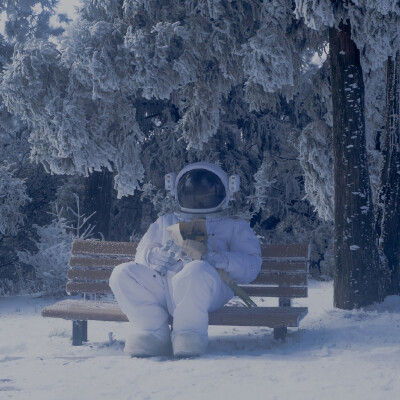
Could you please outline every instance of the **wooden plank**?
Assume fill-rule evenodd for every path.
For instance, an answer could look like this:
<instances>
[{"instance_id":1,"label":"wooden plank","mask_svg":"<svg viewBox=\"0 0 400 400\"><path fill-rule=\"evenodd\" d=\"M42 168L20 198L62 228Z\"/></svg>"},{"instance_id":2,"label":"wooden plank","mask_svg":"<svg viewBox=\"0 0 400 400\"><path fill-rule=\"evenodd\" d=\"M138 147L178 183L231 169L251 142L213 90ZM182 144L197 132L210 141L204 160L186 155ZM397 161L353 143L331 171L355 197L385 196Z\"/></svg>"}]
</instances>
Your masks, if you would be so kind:
<instances>
[{"instance_id":1,"label":"wooden plank","mask_svg":"<svg viewBox=\"0 0 400 400\"><path fill-rule=\"evenodd\" d=\"M273 297L280 298L278 297L293 298L304 298L308 296L308 292L307 287L284 287L262 286L250 286L238 285L242 287L249 296L266 297Z\"/></svg>"},{"instance_id":2,"label":"wooden plank","mask_svg":"<svg viewBox=\"0 0 400 400\"><path fill-rule=\"evenodd\" d=\"M303 273L304 274L287 274L269 273L265 273L262 271L258 276L255 281L251 282L252 285L257 284L276 285L299 286L307 286L308 283L307 278L307 274Z\"/></svg>"},{"instance_id":3,"label":"wooden plank","mask_svg":"<svg viewBox=\"0 0 400 400\"><path fill-rule=\"evenodd\" d=\"M267 285L275 285L298 286L307 286L307 274L283 274L265 273L261 272L256 279L250 284ZM95 268L78 268L70 268L67 273L67 278L74 280L89 280L93 281L100 280L108 280L112 272L112 268L105 269Z\"/></svg>"},{"instance_id":4,"label":"wooden plank","mask_svg":"<svg viewBox=\"0 0 400 400\"><path fill-rule=\"evenodd\" d=\"M128 318L126 316L120 309L117 303L109 302L90 301L78 300L65 300L57 303L42 310L42 316L46 317L61 318L72 320L94 320L105 321L128 322Z\"/></svg>"},{"instance_id":5,"label":"wooden plank","mask_svg":"<svg viewBox=\"0 0 400 400\"><path fill-rule=\"evenodd\" d=\"M308 272L308 262L292 262L272 260L263 260L262 265L262 270L274 272L301 273Z\"/></svg>"},{"instance_id":6,"label":"wooden plank","mask_svg":"<svg viewBox=\"0 0 400 400\"><path fill-rule=\"evenodd\" d=\"M294 327L298 326L299 322L307 313L307 308L303 307L261 307L248 309L243 307L224 307L209 314L209 325L216 325L247 326L264 326L273 328L283 326ZM127 322L128 318L120 309L117 303L92 301L74 300L64 300L42 310L42 316L46 317L61 318L72 320L93 320L106 321Z\"/></svg>"},{"instance_id":7,"label":"wooden plank","mask_svg":"<svg viewBox=\"0 0 400 400\"><path fill-rule=\"evenodd\" d=\"M100 280L109 280L110 276L112 272L112 269L75 269L70 268L67 273L67 278L73 280L89 280L93 281Z\"/></svg>"},{"instance_id":8,"label":"wooden plank","mask_svg":"<svg viewBox=\"0 0 400 400\"><path fill-rule=\"evenodd\" d=\"M134 257L130 255L128 258L104 258L82 257L78 257L74 256L70 258L70 262L69 263L70 267L97 267L102 268L107 267L111 268L116 266L122 263L129 261L129 257L134 262ZM276 272L301 273L308 272L308 267L307 262L289 262L285 261L281 262L276 260L263 260L262 266L262 270Z\"/></svg>"},{"instance_id":9,"label":"wooden plank","mask_svg":"<svg viewBox=\"0 0 400 400\"><path fill-rule=\"evenodd\" d=\"M301 258L308 259L308 243L303 244L299 244L295 243L296 244L262 244L261 249L262 257L269 258L267 257L276 258Z\"/></svg>"},{"instance_id":10,"label":"wooden plank","mask_svg":"<svg viewBox=\"0 0 400 400\"><path fill-rule=\"evenodd\" d=\"M104 241L82 240L74 240L72 248L72 255L85 254L117 255L121 255L134 256L136 252L137 243L129 242L110 242Z\"/></svg>"},{"instance_id":11,"label":"wooden plank","mask_svg":"<svg viewBox=\"0 0 400 400\"><path fill-rule=\"evenodd\" d=\"M209 325L216 325L243 326L263 326L272 328L285 326L288 327L298 327L301 319L307 315L308 309L304 307L259 307L255 308L233 307L223 307L223 308L209 314Z\"/></svg>"},{"instance_id":12,"label":"wooden plank","mask_svg":"<svg viewBox=\"0 0 400 400\"><path fill-rule=\"evenodd\" d=\"M124 255L135 255L137 243L131 242L118 242L104 241L82 240L75 240L73 244L72 251L73 255L81 254ZM262 257L267 258L299 258L308 259L308 244L261 244Z\"/></svg>"},{"instance_id":13,"label":"wooden plank","mask_svg":"<svg viewBox=\"0 0 400 400\"><path fill-rule=\"evenodd\" d=\"M243 287L247 294L251 296L270 297L300 298L307 297L307 287L283 287L261 286L251 286L239 285ZM66 289L67 293L110 293L111 290L107 282L81 282L71 281L67 283Z\"/></svg>"},{"instance_id":14,"label":"wooden plank","mask_svg":"<svg viewBox=\"0 0 400 400\"><path fill-rule=\"evenodd\" d=\"M122 263L130 261L125 258L103 258L81 257L71 257L69 263L69 267L77 267L106 268L104 267L112 268ZM131 258L131 261L135 261L133 256L127 256Z\"/></svg>"},{"instance_id":15,"label":"wooden plank","mask_svg":"<svg viewBox=\"0 0 400 400\"><path fill-rule=\"evenodd\" d=\"M110 293L112 292L107 282L81 282L69 281L71 282L67 282L66 289L67 293Z\"/></svg>"}]
</instances>

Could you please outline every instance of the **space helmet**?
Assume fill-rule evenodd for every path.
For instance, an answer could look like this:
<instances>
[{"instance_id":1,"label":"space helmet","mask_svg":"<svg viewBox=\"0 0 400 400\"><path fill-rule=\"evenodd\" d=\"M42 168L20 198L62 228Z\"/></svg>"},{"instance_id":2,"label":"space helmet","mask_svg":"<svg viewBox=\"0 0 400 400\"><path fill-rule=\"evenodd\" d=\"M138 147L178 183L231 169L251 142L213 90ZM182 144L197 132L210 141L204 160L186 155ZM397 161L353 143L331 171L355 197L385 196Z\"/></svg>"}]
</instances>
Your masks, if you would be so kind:
<instances>
[{"instance_id":1,"label":"space helmet","mask_svg":"<svg viewBox=\"0 0 400 400\"><path fill-rule=\"evenodd\" d=\"M238 190L239 178L236 174L228 178L227 174L217 165L205 162L198 162L189 165L182 169L177 176L172 173L166 175L166 188L172 190L175 196L179 210L184 213L197 214L210 214L217 213L226 209L228 205L231 195Z\"/></svg>"}]
</instances>

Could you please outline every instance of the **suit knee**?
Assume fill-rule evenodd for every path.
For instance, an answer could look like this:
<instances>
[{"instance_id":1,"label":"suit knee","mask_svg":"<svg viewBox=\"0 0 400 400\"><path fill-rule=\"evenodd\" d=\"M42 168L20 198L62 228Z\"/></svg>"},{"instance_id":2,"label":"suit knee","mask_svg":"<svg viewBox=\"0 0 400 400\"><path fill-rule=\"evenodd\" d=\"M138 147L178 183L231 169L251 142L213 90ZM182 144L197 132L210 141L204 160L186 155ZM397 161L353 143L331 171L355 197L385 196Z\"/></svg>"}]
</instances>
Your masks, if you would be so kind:
<instances>
[{"instance_id":1,"label":"suit knee","mask_svg":"<svg viewBox=\"0 0 400 400\"><path fill-rule=\"evenodd\" d=\"M200 260L196 260L190 262L186 264L182 271L177 274L173 279L179 280L183 280L188 279L196 281L206 278L211 277L218 280L218 274L214 267L204 261Z\"/></svg>"},{"instance_id":2,"label":"suit knee","mask_svg":"<svg viewBox=\"0 0 400 400\"><path fill-rule=\"evenodd\" d=\"M109 280L109 284L110 288L114 291L115 288L120 286L121 282L124 282L128 278L130 270L132 269L134 263L130 262L120 264L116 266L112 272Z\"/></svg>"}]
</instances>

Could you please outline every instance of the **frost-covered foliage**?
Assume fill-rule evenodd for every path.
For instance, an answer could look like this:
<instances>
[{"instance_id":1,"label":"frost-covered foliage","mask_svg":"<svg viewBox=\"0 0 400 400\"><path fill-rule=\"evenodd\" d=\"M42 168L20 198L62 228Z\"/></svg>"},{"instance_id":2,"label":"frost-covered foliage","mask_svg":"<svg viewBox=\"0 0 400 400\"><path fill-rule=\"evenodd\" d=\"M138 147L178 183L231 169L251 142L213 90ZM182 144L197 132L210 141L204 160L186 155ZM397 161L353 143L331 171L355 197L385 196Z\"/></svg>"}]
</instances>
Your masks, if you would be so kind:
<instances>
[{"instance_id":1,"label":"frost-covered foliage","mask_svg":"<svg viewBox=\"0 0 400 400\"><path fill-rule=\"evenodd\" d=\"M24 215L22 212L21 208L30 200L26 192L26 185L24 179L16 178L10 166L0 164L0 243L3 236L15 236L18 232L24 222Z\"/></svg>"},{"instance_id":2,"label":"frost-covered foliage","mask_svg":"<svg viewBox=\"0 0 400 400\"><path fill-rule=\"evenodd\" d=\"M345 21L349 19L352 30L352 38L360 50L363 69L366 72L381 68L384 64L389 56L394 56L400 44L400 3L396 0L354 0L350 2L326 0L295 0L296 6L296 14L298 18L303 18L308 26L319 31L329 26L338 25L341 20Z\"/></svg>"},{"instance_id":3,"label":"frost-covered foliage","mask_svg":"<svg viewBox=\"0 0 400 400\"><path fill-rule=\"evenodd\" d=\"M29 37L42 38L47 38L51 35L57 36L62 32L62 28L56 28L50 27L50 19L59 0L2 0L0 3L0 13L4 12L7 16L4 26L5 35L13 42L20 42Z\"/></svg>"},{"instance_id":4,"label":"frost-covered foliage","mask_svg":"<svg viewBox=\"0 0 400 400\"><path fill-rule=\"evenodd\" d=\"M292 1L276 2L233 2L226 0L207 2L172 0L163 1L113 0L102 1L86 0L82 6L79 17L64 37L60 46L32 41L15 51L13 66L7 71L2 91L9 108L32 124L32 157L44 163L54 173L83 174L105 167L116 172L115 185L120 196L131 194L145 177L144 162L141 150L156 129L164 135L177 135L184 140L187 149L202 150L207 142L219 131L225 102L238 85L245 85L245 97L253 110L261 110L278 105L282 99L275 92L288 99L293 97L303 66L301 38L304 27L293 19ZM158 117L152 119L148 107L140 106L142 102L159 104ZM147 118L153 124L145 129L141 121ZM43 81L42 76L48 71L49 79ZM44 99L33 105L37 98Z\"/></svg>"},{"instance_id":5,"label":"frost-covered foliage","mask_svg":"<svg viewBox=\"0 0 400 400\"><path fill-rule=\"evenodd\" d=\"M88 222L94 214L93 212L90 216L86 216L81 212L80 199L78 194L74 194L76 205L75 209L68 207L67 211L71 214L73 222L68 222L65 227L72 235L74 239L85 240L93 235L94 226ZM60 212L56 211L57 220L63 220L62 213L62 209Z\"/></svg>"},{"instance_id":6,"label":"frost-covered foliage","mask_svg":"<svg viewBox=\"0 0 400 400\"><path fill-rule=\"evenodd\" d=\"M312 230L318 222L315 214L304 196L304 181L296 149L289 144L289 132L301 129L315 119L323 118L315 98L311 117L302 97L303 88L310 79L311 55L325 47L316 33L294 17L292 1L243 1L217 0L211 1L183 0L86 0L82 5L78 18L59 42L32 39L15 47L13 63L7 68L0 90L9 110L20 116L30 127L31 159L42 162L47 170L57 174L84 175L106 168L114 173L115 184L119 197L133 194L131 208L140 208L140 221L135 221L135 234L139 234L154 217L154 207L159 212L170 210L170 204L162 198L163 177L166 172L178 171L187 163L203 160L219 164L229 173L240 173L242 188L231 203L231 211L250 220L268 241L308 240ZM145 191L143 207L135 191L138 187ZM270 177L276 182L269 187L263 187Z\"/></svg>"},{"instance_id":7,"label":"frost-covered foliage","mask_svg":"<svg viewBox=\"0 0 400 400\"><path fill-rule=\"evenodd\" d=\"M288 242L311 241L310 233L319 224L318 219L308 202L304 200L305 194L302 173L299 164L292 159L285 159L267 156L257 173L255 175L255 190L254 197L250 195L250 200L256 210L260 213L253 218L258 222L255 226L256 231L265 242Z\"/></svg>"},{"instance_id":8,"label":"frost-covered foliage","mask_svg":"<svg viewBox=\"0 0 400 400\"><path fill-rule=\"evenodd\" d=\"M165 191L159 189L154 185L150 182L143 185L142 192L142 200L146 198L150 200L154 208L158 211L158 215L163 215L167 213L171 213L175 211L176 205L175 199L172 193L168 193L165 196Z\"/></svg>"},{"instance_id":9,"label":"frost-covered foliage","mask_svg":"<svg viewBox=\"0 0 400 400\"><path fill-rule=\"evenodd\" d=\"M19 261L33 267L37 278L41 281L42 285L41 289L45 292L53 294L61 293L65 285L65 279L69 261L73 238L72 234L68 232L68 225L67 220L58 213L53 220L48 226L34 226L37 231L38 239L35 243L38 251L34 254L29 251L24 251L18 252Z\"/></svg>"},{"instance_id":10,"label":"frost-covered foliage","mask_svg":"<svg viewBox=\"0 0 400 400\"><path fill-rule=\"evenodd\" d=\"M64 215L63 209L56 208L53 218L50 224L43 226L34 225L38 236L38 240L34 240L36 251L32 252L28 250L21 251L17 253L20 262L34 268L35 274L40 283L41 291L51 294L65 293L65 281L73 240L78 239L86 239L91 237L94 227L88 223L91 216L87 217L80 212L80 206L79 197L75 195L76 201L76 209L69 209L68 211L72 218L69 221Z\"/></svg>"},{"instance_id":11,"label":"frost-covered foliage","mask_svg":"<svg viewBox=\"0 0 400 400\"><path fill-rule=\"evenodd\" d=\"M269 127L270 131L266 136L267 140L263 157L263 161L254 176L254 190L248 200L252 208L256 213L253 217L256 231L267 242L288 242L311 241L311 232L319 223L317 216L305 197L303 173L298 158L298 151L291 143L289 139L294 135L291 123L287 121L276 121L270 121Z\"/></svg>"},{"instance_id":12,"label":"frost-covered foliage","mask_svg":"<svg viewBox=\"0 0 400 400\"><path fill-rule=\"evenodd\" d=\"M328 221L333 220L334 202L333 156L332 147L332 130L322 121L317 121L309 124L303 129L298 139L297 146L299 150L299 160L304 172L305 186L307 197L311 203L316 209L320 217Z\"/></svg>"},{"instance_id":13,"label":"frost-covered foliage","mask_svg":"<svg viewBox=\"0 0 400 400\"><path fill-rule=\"evenodd\" d=\"M297 18L304 18L306 24L311 28L318 31L328 26L333 26L335 22L334 13L334 2L331 0L295 0L296 7L295 11Z\"/></svg>"},{"instance_id":14,"label":"frost-covered foliage","mask_svg":"<svg viewBox=\"0 0 400 400\"><path fill-rule=\"evenodd\" d=\"M385 134L384 129L385 101L385 75L386 61L399 47L400 5L399 1L380 1L360 0L349 2L333 2L329 0L296 0L296 14L298 18L302 18L308 26L319 31L319 42L324 43L327 39L327 27L336 25L342 20L349 20L352 31L352 37L360 51L365 89L365 116L366 134L370 179L374 199L376 204L379 187L379 178L382 160L380 145ZM299 148L302 165L305 170L305 180L307 196L323 218L330 220L333 200L327 188L326 182L333 183L333 172L332 163L327 161L330 157L325 157L330 152L323 146L325 139L317 143L312 143L323 147L312 148ZM307 113L314 121L300 137L304 139L310 133L309 128L324 125L320 120L322 115L328 126L332 126L332 116L330 86L328 77L325 73L326 65L324 65L313 79L313 89L310 96L306 96L303 107L307 109ZM316 152L321 160L325 158L326 163L316 163L313 168L311 163L305 163L305 158L311 159ZM320 110L316 107L315 100L319 101L321 105ZM326 165L323 171L315 166ZM296 143L305 145L305 141L301 140ZM320 133L310 135L315 138ZM321 132L327 130L323 128Z\"/></svg>"},{"instance_id":15,"label":"frost-covered foliage","mask_svg":"<svg viewBox=\"0 0 400 400\"><path fill-rule=\"evenodd\" d=\"M5 281L9 278L15 285L8 286L16 290L26 287L25 282L28 286L32 271L20 268L16 254L17 251L30 246L31 239L35 234L32 224L46 224L49 220L46 212L51 210L49 204L52 200L52 195L62 178L46 176L42 166L30 163L29 159L30 145L28 141L30 130L28 124L19 117L8 111L2 98L0 98L0 162L4 165L11 165L14 172L14 178L24 182L24 188L26 195L30 197L30 201L25 203L19 210L24 220L24 226L13 236L6 235L1 237L0 246L0 280ZM54 7L58 1L50 0L18 0L14 1L2 0L0 4L0 10L3 28L0 34L0 81L7 66L11 61L14 47L30 38L41 38L45 39L61 33L61 29L50 27L49 22L50 16L54 15ZM7 223L7 216L1 215L1 221ZM1 196L7 196L2 189Z\"/></svg>"},{"instance_id":16,"label":"frost-covered foliage","mask_svg":"<svg viewBox=\"0 0 400 400\"><path fill-rule=\"evenodd\" d=\"M385 83L386 71L386 65L382 67L364 74L365 92L365 114L366 136L366 142L368 154L370 181L373 195L374 203L377 204L378 200L377 196L379 191L381 169L382 163L382 148L381 144L384 143L384 138L386 134L385 127L386 99L386 87Z\"/></svg>"},{"instance_id":17,"label":"frost-covered foliage","mask_svg":"<svg viewBox=\"0 0 400 400\"><path fill-rule=\"evenodd\" d=\"M400 5L399 1L395 0L390 1L356 0L353 7L349 7L349 15L352 26L352 37L360 50L362 55L361 59L364 72L373 71L382 67L389 56L394 56L400 45Z\"/></svg>"},{"instance_id":18,"label":"frost-covered foliage","mask_svg":"<svg viewBox=\"0 0 400 400\"><path fill-rule=\"evenodd\" d=\"M334 227L332 221L318 225L312 233L311 260L311 266L310 271L313 276L319 279L328 280L332 279L334 274L334 241L332 240Z\"/></svg>"}]
</instances>

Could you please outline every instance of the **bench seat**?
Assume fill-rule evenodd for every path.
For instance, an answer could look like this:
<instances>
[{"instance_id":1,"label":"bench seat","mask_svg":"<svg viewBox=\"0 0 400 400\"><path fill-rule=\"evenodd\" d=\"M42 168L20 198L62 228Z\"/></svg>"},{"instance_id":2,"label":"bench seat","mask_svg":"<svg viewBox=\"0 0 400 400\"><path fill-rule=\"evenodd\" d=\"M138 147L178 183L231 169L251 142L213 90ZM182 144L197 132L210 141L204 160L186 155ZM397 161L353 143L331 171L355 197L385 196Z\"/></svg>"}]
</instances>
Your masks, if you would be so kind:
<instances>
[{"instance_id":1,"label":"bench seat","mask_svg":"<svg viewBox=\"0 0 400 400\"><path fill-rule=\"evenodd\" d=\"M291 327L298 327L300 321L307 313L307 307L264 307L250 308L231 306L225 306L209 314L209 325L226 325L237 326L241 325L250 326L263 326L273 328L282 326ZM128 322L128 318L120 309L116 302L109 302L89 300L64 300L43 309L42 315L46 317L61 318L69 320L93 320L123 322Z\"/></svg>"}]
</instances>

